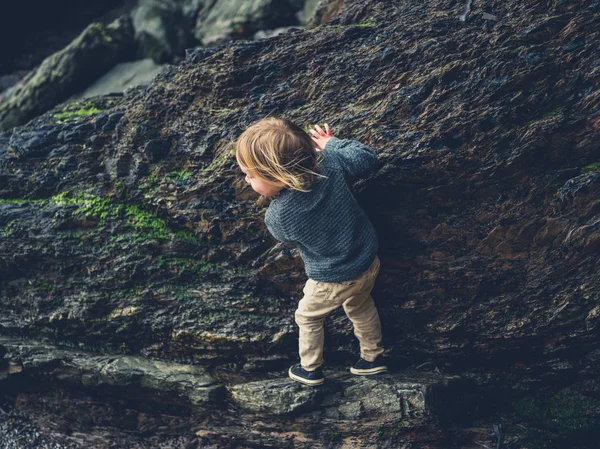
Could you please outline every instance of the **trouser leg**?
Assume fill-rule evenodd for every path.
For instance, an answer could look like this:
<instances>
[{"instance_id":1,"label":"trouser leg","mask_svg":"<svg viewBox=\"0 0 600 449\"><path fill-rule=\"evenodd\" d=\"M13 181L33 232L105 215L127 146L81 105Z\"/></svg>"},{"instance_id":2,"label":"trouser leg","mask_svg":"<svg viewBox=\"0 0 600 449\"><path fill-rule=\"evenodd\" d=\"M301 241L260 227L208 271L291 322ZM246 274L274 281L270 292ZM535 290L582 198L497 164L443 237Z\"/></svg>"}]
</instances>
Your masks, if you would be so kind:
<instances>
[{"instance_id":1,"label":"trouser leg","mask_svg":"<svg viewBox=\"0 0 600 449\"><path fill-rule=\"evenodd\" d=\"M328 313L335 309L337 305L328 301L330 284L318 282L309 279L304 289L304 296L300 301L297 309L295 313L295 320L299 328L299 353L302 367L307 370L311 371L319 367L324 363L323 356L324 334L324 321Z\"/></svg>"},{"instance_id":2,"label":"trouser leg","mask_svg":"<svg viewBox=\"0 0 600 449\"><path fill-rule=\"evenodd\" d=\"M354 326L354 333L360 344L361 359L362 358L368 361L373 361L385 351L381 346L381 342L382 338L380 321L378 313L371 295L367 291L367 295L353 296L343 303L344 310Z\"/></svg>"}]
</instances>

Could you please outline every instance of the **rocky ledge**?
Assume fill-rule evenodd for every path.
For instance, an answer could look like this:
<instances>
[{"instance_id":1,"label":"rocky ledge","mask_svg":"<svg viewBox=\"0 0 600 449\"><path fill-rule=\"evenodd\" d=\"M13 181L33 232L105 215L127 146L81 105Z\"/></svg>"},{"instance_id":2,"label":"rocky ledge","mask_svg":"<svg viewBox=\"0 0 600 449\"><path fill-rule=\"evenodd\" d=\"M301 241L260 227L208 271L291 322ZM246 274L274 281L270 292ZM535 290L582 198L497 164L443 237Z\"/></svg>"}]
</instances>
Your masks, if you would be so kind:
<instances>
[{"instance_id":1,"label":"rocky ledge","mask_svg":"<svg viewBox=\"0 0 600 449\"><path fill-rule=\"evenodd\" d=\"M255 423L267 419L281 419L296 429L295 440L303 439L308 442L294 447L316 447L315 435L325 430L324 422L345 428L359 421L363 427L368 423L373 427L398 426L397 438L401 434L400 430L435 424L445 427L451 424L466 423L473 419L478 396L477 388L474 383L459 376L423 371L409 370L369 377L353 376L341 368L325 370L327 382L321 387L308 387L292 381L286 377L268 378L247 382L229 383L224 379L218 380L201 367L153 360L137 356L95 354L73 349L57 347L47 343L0 337L0 393L10 395L11 391L27 391L27 385L34 385L47 391L75 391L109 402L117 398L137 404L138 414L151 405L168 402L170 407L179 407L197 419L196 426L201 426L195 435L204 438L233 438L235 431L228 436L217 419L211 424L198 418L223 414L236 414L244 423ZM347 439L355 433L344 430L344 435ZM162 405L153 412L161 413ZM274 440L285 441L282 435Z\"/></svg>"},{"instance_id":2,"label":"rocky ledge","mask_svg":"<svg viewBox=\"0 0 600 449\"><path fill-rule=\"evenodd\" d=\"M145 391L150 395L170 393L198 409L220 408L226 400L225 387L229 392L229 399L241 409L255 414L280 415L304 413L320 410L322 415L330 418L355 420L367 416L389 416L397 419L424 416L441 417L443 421L460 420L474 411L465 406L468 402L467 397L476 397L476 387L471 382L454 375L406 370L397 373L366 377L356 376L337 370L326 370L327 381L323 386L311 388L284 378L268 379L228 385L212 376L203 367L147 359L143 357L93 354L43 343L0 337L0 352L3 356L0 374L0 381L4 386L23 382L25 378L37 382L61 382L72 386L93 389L108 387L122 395L128 395L135 391Z\"/></svg>"}]
</instances>

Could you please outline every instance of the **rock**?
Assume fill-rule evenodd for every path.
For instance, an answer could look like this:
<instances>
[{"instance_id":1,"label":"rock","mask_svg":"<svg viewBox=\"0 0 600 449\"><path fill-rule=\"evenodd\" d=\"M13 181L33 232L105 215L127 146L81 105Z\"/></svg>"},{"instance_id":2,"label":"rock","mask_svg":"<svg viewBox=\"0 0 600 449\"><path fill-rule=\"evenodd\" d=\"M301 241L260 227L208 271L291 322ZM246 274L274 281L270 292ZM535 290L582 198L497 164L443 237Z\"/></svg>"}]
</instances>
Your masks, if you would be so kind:
<instances>
[{"instance_id":1,"label":"rock","mask_svg":"<svg viewBox=\"0 0 600 449\"><path fill-rule=\"evenodd\" d=\"M105 74L81 92L71 97L70 100L85 98L113 93L120 93L133 86L146 85L150 83L158 73L165 69L165 65L157 65L153 60L149 58L131 62L126 62L117 64Z\"/></svg>"},{"instance_id":2,"label":"rock","mask_svg":"<svg viewBox=\"0 0 600 449\"><path fill-rule=\"evenodd\" d=\"M145 58L152 58L157 64L161 64L173 61L174 56L183 54L186 48L194 46L194 40L191 31L195 22L196 15L204 3L202 0L140 0L138 5L132 16L135 33L135 38L138 44L140 55Z\"/></svg>"},{"instance_id":3,"label":"rock","mask_svg":"<svg viewBox=\"0 0 600 449\"><path fill-rule=\"evenodd\" d=\"M312 410L324 410L325 414L336 419L350 420L379 417L415 418L426 416L433 416L447 423L464 421L472 418L477 398L477 391L473 382L454 376L431 373L406 371L401 373L380 375L369 378L363 378L337 372L326 371L326 383L319 387L308 387L285 378L239 384L229 387L233 401L242 408L250 412L277 415L306 413Z\"/></svg>"},{"instance_id":4,"label":"rock","mask_svg":"<svg viewBox=\"0 0 600 449\"><path fill-rule=\"evenodd\" d=\"M9 74L0 76L0 102L4 100L5 97L9 96L8 91L21 80L22 77L17 74Z\"/></svg>"},{"instance_id":5,"label":"rock","mask_svg":"<svg viewBox=\"0 0 600 449\"><path fill-rule=\"evenodd\" d=\"M344 0L320 0L317 2L310 0L306 2L304 10L304 22L308 30L324 24L331 19L332 19L339 15L344 7Z\"/></svg>"},{"instance_id":6,"label":"rock","mask_svg":"<svg viewBox=\"0 0 600 449\"><path fill-rule=\"evenodd\" d=\"M114 65L131 55L133 31L129 17L123 16L107 26L97 23L90 24L78 37L62 50L46 58L39 67L27 75L17 86L13 87L10 97L0 105L0 132L21 124L48 110L77 92L96 79Z\"/></svg>"},{"instance_id":7,"label":"rock","mask_svg":"<svg viewBox=\"0 0 600 449\"><path fill-rule=\"evenodd\" d=\"M241 384L230 387L232 398L240 407L255 413L266 413L279 415L308 409L317 405L317 398L323 394L316 388L308 388L300 384L292 382L288 379L274 379L276 380L261 381Z\"/></svg>"},{"instance_id":8,"label":"rock","mask_svg":"<svg viewBox=\"0 0 600 449\"><path fill-rule=\"evenodd\" d=\"M282 27L272 30L261 30L256 32L253 37L254 40L264 39L272 37L288 32L292 30L301 30L304 28L298 27Z\"/></svg>"},{"instance_id":9,"label":"rock","mask_svg":"<svg viewBox=\"0 0 600 449\"><path fill-rule=\"evenodd\" d=\"M16 375L44 377L50 377L76 386L91 387L109 386L118 387L123 394L141 387L154 393L172 393L187 399L190 403L198 407L213 407L219 404L224 388L201 367L158 361L132 356L108 356L95 355L69 349L62 349L46 344L0 337L0 348L2 349L4 361L20 367L3 372L5 381Z\"/></svg>"},{"instance_id":10,"label":"rock","mask_svg":"<svg viewBox=\"0 0 600 449\"><path fill-rule=\"evenodd\" d=\"M313 20L315 14L319 7L320 3L322 3L322 0L306 0L303 7L303 19L302 21L305 25Z\"/></svg>"},{"instance_id":11,"label":"rock","mask_svg":"<svg viewBox=\"0 0 600 449\"><path fill-rule=\"evenodd\" d=\"M577 195L588 194L594 186L592 185L600 183L600 172L594 172L592 173L586 173L569 180L560 189L557 194L558 198L562 201L568 202L572 201Z\"/></svg>"},{"instance_id":12,"label":"rock","mask_svg":"<svg viewBox=\"0 0 600 449\"><path fill-rule=\"evenodd\" d=\"M246 0L216 0L216 2L209 2L199 11L194 32L195 37L205 46L210 46L224 43L232 39L247 39L259 30L271 29L297 24L296 11L288 1L270 0L262 0L250 2Z\"/></svg>"}]
</instances>

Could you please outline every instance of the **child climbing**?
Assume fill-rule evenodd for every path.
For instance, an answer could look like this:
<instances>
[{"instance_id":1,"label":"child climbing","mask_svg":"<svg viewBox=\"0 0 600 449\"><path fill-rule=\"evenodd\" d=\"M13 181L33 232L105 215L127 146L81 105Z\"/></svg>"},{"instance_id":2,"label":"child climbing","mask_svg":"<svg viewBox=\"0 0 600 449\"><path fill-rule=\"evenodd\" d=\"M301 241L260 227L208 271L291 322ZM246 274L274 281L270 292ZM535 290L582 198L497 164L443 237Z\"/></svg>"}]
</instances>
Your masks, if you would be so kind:
<instances>
[{"instance_id":1,"label":"child climbing","mask_svg":"<svg viewBox=\"0 0 600 449\"><path fill-rule=\"evenodd\" d=\"M380 165L376 155L370 148L357 141L334 137L328 125L323 129L317 125L308 133L287 119L269 117L257 122L244 131L236 142L236 158L248 184L259 194L272 200L265 214L265 223L269 231L280 242L294 242L303 260L308 278L295 314L295 320L299 328L299 347L300 363L292 366L288 373L291 379L311 386L320 385L325 381L323 371L324 319L332 311L341 305L353 324L354 332L360 343L360 360L349 370L355 375L370 375L388 371L380 356L384 351L381 345L381 327L378 313L370 293L379 272L378 241L372 224L353 196L350 187L354 181L376 170Z\"/></svg>"}]
</instances>

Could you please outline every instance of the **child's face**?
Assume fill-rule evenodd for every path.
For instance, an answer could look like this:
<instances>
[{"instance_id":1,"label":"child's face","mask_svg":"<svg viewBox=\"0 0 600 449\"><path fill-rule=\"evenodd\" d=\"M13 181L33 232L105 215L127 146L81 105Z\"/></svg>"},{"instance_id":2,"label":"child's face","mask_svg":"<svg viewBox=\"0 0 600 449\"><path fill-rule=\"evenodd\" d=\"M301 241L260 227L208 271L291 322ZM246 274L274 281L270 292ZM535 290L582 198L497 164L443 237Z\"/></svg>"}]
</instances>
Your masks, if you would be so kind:
<instances>
[{"instance_id":1,"label":"child's face","mask_svg":"<svg viewBox=\"0 0 600 449\"><path fill-rule=\"evenodd\" d=\"M252 188L256 192L263 196L268 197L278 196L283 186L277 185L272 184L263 179L259 177L253 172L241 166L239 167L245 175L245 180Z\"/></svg>"}]
</instances>

